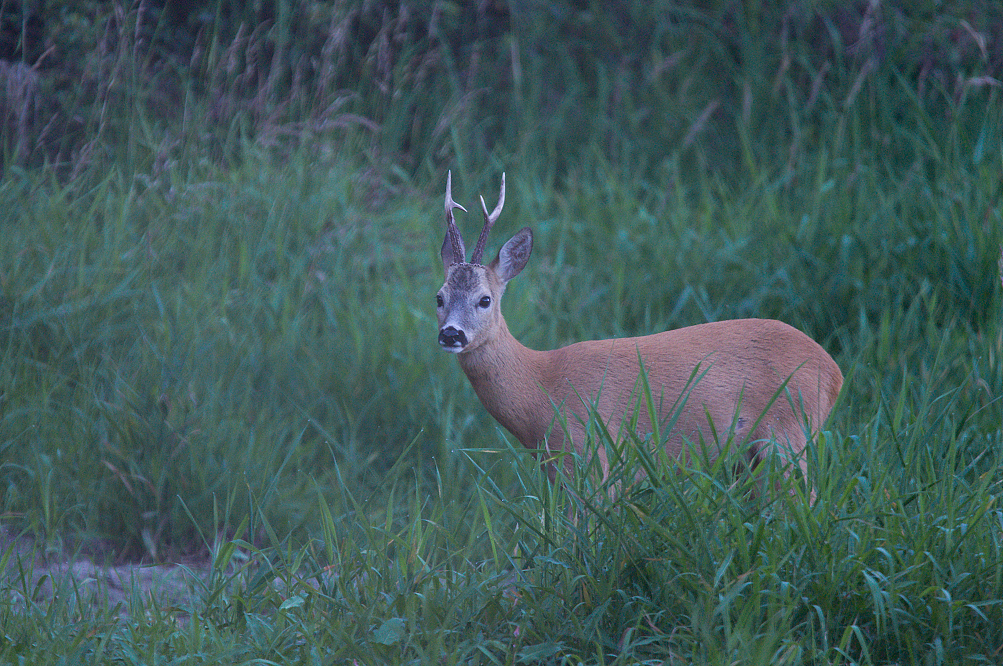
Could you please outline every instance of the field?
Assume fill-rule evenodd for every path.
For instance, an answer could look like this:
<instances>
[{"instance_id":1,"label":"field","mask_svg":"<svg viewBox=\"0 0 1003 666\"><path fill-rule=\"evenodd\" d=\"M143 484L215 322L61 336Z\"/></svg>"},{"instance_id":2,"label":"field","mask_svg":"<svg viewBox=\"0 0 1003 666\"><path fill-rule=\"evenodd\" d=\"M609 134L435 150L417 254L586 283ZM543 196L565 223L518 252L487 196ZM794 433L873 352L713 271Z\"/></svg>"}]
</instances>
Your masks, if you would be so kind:
<instances>
[{"instance_id":1,"label":"field","mask_svg":"<svg viewBox=\"0 0 1003 666\"><path fill-rule=\"evenodd\" d=\"M834 3L622 2L615 11L600 3L246 3L219 0L161 5L88 3L46 15L49 42L2 64L0 231L0 545L0 663L651 664L971 664L1003 662L1003 122L1003 11L991 3ZM449 169L467 242L480 226L477 194L492 202L505 171L508 200L486 254L525 225L535 230L534 256L506 292L503 311L516 338L536 349L742 317L780 318L821 342L847 376L838 405L808 454L814 506L795 491L757 496L726 460L665 461L636 440L590 442L622 457L607 483L583 458L569 483L551 486L529 454L487 415L453 358L438 349L434 297L441 284L442 196ZM127 604L103 603L103 587L35 576L36 569L67 561L170 566L190 587L182 601L134 588ZM653 471L644 483L628 483L642 464ZM768 471L785 490L797 484Z\"/></svg>"}]
</instances>

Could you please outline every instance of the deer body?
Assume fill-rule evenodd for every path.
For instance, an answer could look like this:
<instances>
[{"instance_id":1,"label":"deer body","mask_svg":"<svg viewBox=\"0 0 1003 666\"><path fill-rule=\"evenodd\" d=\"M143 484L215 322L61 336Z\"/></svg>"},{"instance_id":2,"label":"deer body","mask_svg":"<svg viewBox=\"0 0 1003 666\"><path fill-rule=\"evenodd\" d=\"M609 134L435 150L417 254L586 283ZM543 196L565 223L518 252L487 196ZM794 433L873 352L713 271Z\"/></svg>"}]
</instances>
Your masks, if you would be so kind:
<instances>
[{"instance_id":1,"label":"deer body","mask_svg":"<svg viewBox=\"0 0 1003 666\"><path fill-rule=\"evenodd\" d=\"M447 234L441 251L447 280L437 296L441 347L458 355L459 363L487 411L525 446L536 449L545 444L552 453L582 449L592 405L614 437L636 416L637 434L643 437L653 430L639 377L643 365L661 426L679 412L672 430L663 437L667 453L678 457L686 441L713 445L733 434L738 442L750 442L749 457L752 466L761 461L774 441L800 456L812 431L817 430L828 416L842 385L842 375L837 365L818 343L793 327L775 320L747 319L709 323L638 337L578 342L556 350L539 352L523 346L511 334L499 308L505 285L526 266L532 247L532 232L526 227L507 242L491 265L479 265L488 231L499 215L504 202L504 175L499 204L490 216L482 201L486 222L471 264L466 262L463 242L454 223L448 180L446 200Z\"/></svg>"}]
</instances>

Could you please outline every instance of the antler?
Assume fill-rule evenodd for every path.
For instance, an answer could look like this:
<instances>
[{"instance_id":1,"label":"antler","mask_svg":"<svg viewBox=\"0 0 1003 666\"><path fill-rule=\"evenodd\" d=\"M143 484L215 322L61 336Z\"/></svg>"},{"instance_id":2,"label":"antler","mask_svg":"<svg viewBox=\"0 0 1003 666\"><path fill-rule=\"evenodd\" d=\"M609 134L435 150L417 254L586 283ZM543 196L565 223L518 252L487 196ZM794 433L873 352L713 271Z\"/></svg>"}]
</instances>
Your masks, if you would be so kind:
<instances>
[{"instance_id":1,"label":"antler","mask_svg":"<svg viewBox=\"0 0 1003 666\"><path fill-rule=\"evenodd\" d=\"M481 262L487 239L490 230L499 217L504 205L505 199L505 175L503 171L501 179L501 184L499 198L497 205L489 215L483 196L480 197L485 220L485 223L480 234L471 259L471 263L477 264Z\"/></svg>"},{"instance_id":2,"label":"antler","mask_svg":"<svg viewBox=\"0 0 1003 666\"><path fill-rule=\"evenodd\" d=\"M447 184L445 196L445 213L447 228L447 232L451 245L453 253L453 259L458 263L465 261L465 251L463 245L462 238L456 225L452 211L455 207L466 212L464 207L452 200L451 193L451 171L447 171Z\"/></svg>"}]
</instances>

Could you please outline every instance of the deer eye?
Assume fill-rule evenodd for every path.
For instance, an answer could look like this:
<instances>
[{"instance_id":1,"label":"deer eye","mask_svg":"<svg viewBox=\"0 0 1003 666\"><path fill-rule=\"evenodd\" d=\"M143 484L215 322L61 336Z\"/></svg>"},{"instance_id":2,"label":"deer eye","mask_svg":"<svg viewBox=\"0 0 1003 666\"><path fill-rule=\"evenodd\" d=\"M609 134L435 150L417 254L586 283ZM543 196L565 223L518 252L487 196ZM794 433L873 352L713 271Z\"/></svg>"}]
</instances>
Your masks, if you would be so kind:
<instances>
[{"instance_id":1,"label":"deer eye","mask_svg":"<svg viewBox=\"0 0 1003 666\"><path fill-rule=\"evenodd\" d=\"M478 301L478 306L482 308L489 308L491 305L491 298L488 296L484 296Z\"/></svg>"},{"instance_id":2,"label":"deer eye","mask_svg":"<svg viewBox=\"0 0 1003 666\"><path fill-rule=\"evenodd\" d=\"M444 302L443 298L441 294L437 294L436 297L436 304L438 308L439 308L443 307L444 303Z\"/></svg>"}]
</instances>

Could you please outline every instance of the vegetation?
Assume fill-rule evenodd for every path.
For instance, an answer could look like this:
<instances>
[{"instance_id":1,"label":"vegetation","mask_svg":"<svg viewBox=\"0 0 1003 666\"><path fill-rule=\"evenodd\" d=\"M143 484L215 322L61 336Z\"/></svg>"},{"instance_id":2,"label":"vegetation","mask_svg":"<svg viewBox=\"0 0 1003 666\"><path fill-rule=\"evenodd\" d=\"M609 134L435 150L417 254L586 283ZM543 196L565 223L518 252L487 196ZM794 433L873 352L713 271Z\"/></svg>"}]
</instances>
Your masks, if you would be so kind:
<instances>
[{"instance_id":1,"label":"vegetation","mask_svg":"<svg viewBox=\"0 0 1003 666\"><path fill-rule=\"evenodd\" d=\"M998 663L1003 653L1003 477L1001 245L1003 241L1003 11L992 2L580 3L243 3L213 2L113 4L84 2L5 15L0 116L0 518L7 533L31 535L40 556L99 551L108 561L187 562L197 602L173 606L138 594L131 611L87 603L73 585L48 598L32 587L31 565L2 550L0 662L147 663L159 662L891 664ZM794 492L756 499L727 463L692 458L684 467L649 453L651 442L594 440L620 456L614 495L581 460L574 480L554 486L486 414L452 359L437 350L432 299L441 282L442 192L447 168L460 203L492 198L504 169L510 194L492 246L525 224L536 232L536 253L506 294L505 315L516 337L537 348L744 316L778 317L825 345L848 377L840 403L810 454L816 505ZM644 483L629 482L640 465L652 472Z\"/></svg>"}]
</instances>

